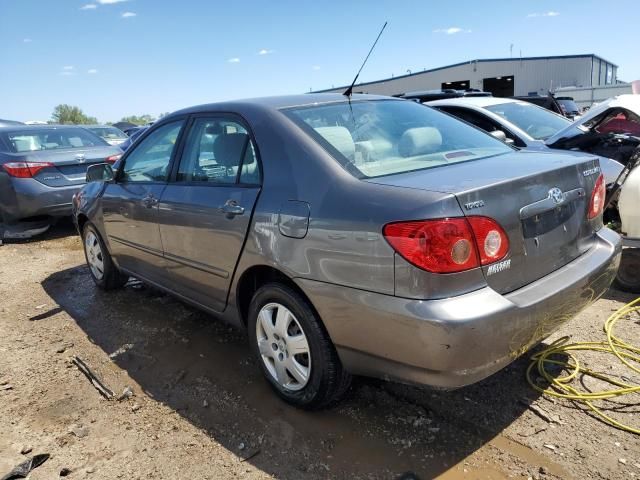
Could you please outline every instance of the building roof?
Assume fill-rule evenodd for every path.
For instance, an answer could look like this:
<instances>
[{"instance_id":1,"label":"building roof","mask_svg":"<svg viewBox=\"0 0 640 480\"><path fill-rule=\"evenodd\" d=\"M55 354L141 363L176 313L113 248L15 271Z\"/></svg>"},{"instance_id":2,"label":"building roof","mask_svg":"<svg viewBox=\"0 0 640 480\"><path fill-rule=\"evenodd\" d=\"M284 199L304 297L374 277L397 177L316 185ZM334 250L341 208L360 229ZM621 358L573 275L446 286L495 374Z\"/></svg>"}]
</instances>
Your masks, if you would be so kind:
<instances>
[{"instance_id":1,"label":"building roof","mask_svg":"<svg viewBox=\"0 0 640 480\"><path fill-rule=\"evenodd\" d=\"M486 63L495 62L518 61L556 60L580 58L592 58L600 60L610 64L615 68L619 66L595 54L577 54L575 55L545 56L529 57L489 58L491 59L475 59L435 68L408 74L390 77L373 81L358 83L353 87L366 86L404 78L413 77L429 73L474 63ZM315 91L315 93L331 92L340 89L346 89L348 85Z\"/></svg>"}]
</instances>

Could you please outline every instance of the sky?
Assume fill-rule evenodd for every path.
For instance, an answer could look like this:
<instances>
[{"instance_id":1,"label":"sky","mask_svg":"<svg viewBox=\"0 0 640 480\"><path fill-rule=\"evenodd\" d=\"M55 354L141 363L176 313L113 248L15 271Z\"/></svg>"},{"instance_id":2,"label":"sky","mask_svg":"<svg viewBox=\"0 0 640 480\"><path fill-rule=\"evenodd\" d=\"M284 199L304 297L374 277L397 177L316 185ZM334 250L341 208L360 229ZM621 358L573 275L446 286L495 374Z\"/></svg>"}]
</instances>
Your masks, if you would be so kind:
<instances>
[{"instance_id":1,"label":"sky","mask_svg":"<svg viewBox=\"0 0 640 480\"><path fill-rule=\"evenodd\" d=\"M125 115L158 114L197 104L239 98L307 92L350 83L384 22L389 24L359 79L369 81L475 59L509 57L512 43L514 56L541 56L593 53L619 65L618 78L627 81L640 79L640 56L637 51L637 0L618 0L611 2L584 0L455 1L449 2L390 0L281 0L178 0L0 0L0 117L18 120L48 120L57 103L73 104L102 122L117 121Z\"/></svg>"}]
</instances>

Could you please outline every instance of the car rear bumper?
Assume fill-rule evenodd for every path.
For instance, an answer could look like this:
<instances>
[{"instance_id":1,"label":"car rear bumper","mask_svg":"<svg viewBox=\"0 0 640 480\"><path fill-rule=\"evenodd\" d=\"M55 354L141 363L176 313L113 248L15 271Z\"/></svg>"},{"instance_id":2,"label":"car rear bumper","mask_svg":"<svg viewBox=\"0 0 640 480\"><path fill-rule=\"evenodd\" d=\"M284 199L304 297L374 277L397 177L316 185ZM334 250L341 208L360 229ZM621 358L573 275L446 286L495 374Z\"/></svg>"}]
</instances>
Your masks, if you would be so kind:
<instances>
[{"instance_id":1,"label":"car rear bumper","mask_svg":"<svg viewBox=\"0 0 640 480\"><path fill-rule=\"evenodd\" d=\"M298 285L306 292L323 321L346 369L352 373L406 382L452 388L474 383L498 371L555 331L559 327L596 300L608 289L616 274L620 259L621 238L611 230L604 228L597 233L595 245L588 252L549 275L506 295L501 295L488 287L466 294L441 300L412 300L304 279L297 279Z\"/></svg>"},{"instance_id":2,"label":"car rear bumper","mask_svg":"<svg viewBox=\"0 0 640 480\"><path fill-rule=\"evenodd\" d=\"M0 213L4 222L8 224L16 224L22 220L40 216L53 217L67 216L71 214L71 201L74 194L79 191L82 185L59 187L49 187L31 178L11 178L5 175L0 175Z\"/></svg>"}]
</instances>

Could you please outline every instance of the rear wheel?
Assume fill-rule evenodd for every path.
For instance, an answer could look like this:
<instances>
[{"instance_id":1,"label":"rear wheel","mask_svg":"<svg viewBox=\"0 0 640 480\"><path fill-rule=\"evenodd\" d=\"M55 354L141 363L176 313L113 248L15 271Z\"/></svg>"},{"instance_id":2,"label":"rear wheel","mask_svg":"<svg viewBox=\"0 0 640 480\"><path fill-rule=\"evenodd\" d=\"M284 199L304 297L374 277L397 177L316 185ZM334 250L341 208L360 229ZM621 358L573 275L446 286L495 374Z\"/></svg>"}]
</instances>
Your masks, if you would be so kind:
<instances>
[{"instance_id":1,"label":"rear wheel","mask_svg":"<svg viewBox=\"0 0 640 480\"><path fill-rule=\"evenodd\" d=\"M625 248L623 250L620 265L614 283L615 287L623 291L635 293L640 293L640 249L636 248Z\"/></svg>"},{"instance_id":2,"label":"rear wheel","mask_svg":"<svg viewBox=\"0 0 640 480\"><path fill-rule=\"evenodd\" d=\"M273 283L261 287L254 295L250 306L248 324L250 342L264 375L277 394L289 404L308 409L317 409L326 407L339 400L349 387L351 378L343 369L334 347L319 319L306 300L293 290L284 285Z\"/></svg>"},{"instance_id":3,"label":"rear wheel","mask_svg":"<svg viewBox=\"0 0 640 480\"><path fill-rule=\"evenodd\" d=\"M120 272L114 264L110 255L96 228L90 223L86 223L83 229L83 241L85 256L92 277L97 286L105 290L110 290L122 287L127 282L128 277Z\"/></svg>"}]
</instances>

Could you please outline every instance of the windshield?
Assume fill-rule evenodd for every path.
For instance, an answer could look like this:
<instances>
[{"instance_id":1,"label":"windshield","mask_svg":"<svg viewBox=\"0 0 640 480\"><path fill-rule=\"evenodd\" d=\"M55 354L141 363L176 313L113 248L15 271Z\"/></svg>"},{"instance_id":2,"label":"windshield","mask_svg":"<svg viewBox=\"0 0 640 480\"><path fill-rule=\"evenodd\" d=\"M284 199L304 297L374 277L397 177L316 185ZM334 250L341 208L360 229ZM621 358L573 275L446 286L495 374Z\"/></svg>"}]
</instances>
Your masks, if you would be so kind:
<instances>
[{"instance_id":1,"label":"windshield","mask_svg":"<svg viewBox=\"0 0 640 480\"><path fill-rule=\"evenodd\" d=\"M3 132L1 134L4 141L10 148L12 152L17 153L35 151L77 148L108 145L105 141L91 132L81 128L57 128L53 129L31 130Z\"/></svg>"},{"instance_id":2,"label":"windshield","mask_svg":"<svg viewBox=\"0 0 640 480\"><path fill-rule=\"evenodd\" d=\"M94 133L105 139L124 139L128 138L125 133L118 129L114 127L89 127L88 130L90 130Z\"/></svg>"},{"instance_id":3,"label":"windshield","mask_svg":"<svg viewBox=\"0 0 640 480\"><path fill-rule=\"evenodd\" d=\"M412 101L383 100L346 103L288 109L286 114L295 121L349 170L358 177L373 177L424 169L465 161L482 159L494 155L512 152L511 148L483 132L436 110Z\"/></svg>"},{"instance_id":4,"label":"windshield","mask_svg":"<svg viewBox=\"0 0 640 480\"><path fill-rule=\"evenodd\" d=\"M524 130L529 136L538 140L545 140L556 133L572 124L569 120L548 110L529 103L510 102L484 107L499 116L512 123L521 130Z\"/></svg>"},{"instance_id":5,"label":"windshield","mask_svg":"<svg viewBox=\"0 0 640 480\"><path fill-rule=\"evenodd\" d=\"M579 113L580 111L577 105L573 99L568 99L558 98L560 99L556 99L556 100L567 113Z\"/></svg>"}]
</instances>

